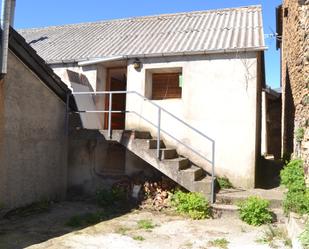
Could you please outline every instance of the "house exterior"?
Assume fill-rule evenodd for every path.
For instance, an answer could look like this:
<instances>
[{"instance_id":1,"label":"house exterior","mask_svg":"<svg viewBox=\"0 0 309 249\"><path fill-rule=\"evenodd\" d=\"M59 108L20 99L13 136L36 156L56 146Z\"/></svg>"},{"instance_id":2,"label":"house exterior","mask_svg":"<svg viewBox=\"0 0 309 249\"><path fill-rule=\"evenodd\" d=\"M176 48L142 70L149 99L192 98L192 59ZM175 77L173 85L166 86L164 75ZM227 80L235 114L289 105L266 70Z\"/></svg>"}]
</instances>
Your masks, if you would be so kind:
<instances>
[{"instance_id":1,"label":"house exterior","mask_svg":"<svg viewBox=\"0 0 309 249\"><path fill-rule=\"evenodd\" d=\"M309 157L309 87L309 41L308 37L309 33L309 6L308 1L284 0L282 5L277 8L277 33L280 35L276 47L281 49L281 75L282 97L282 151L283 155L291 155L292 152L295 157L301 157L304 161L305 171L308 177Z\"/></svg>"},{"instance_id":2,"label":"house exterior","mask_svg":"<svg viewBox=\"0 0 309 249\"><path fill-rule=\"evenodd\" d=\"M1 79L0 86L0 204L0 211L27 205L37 201L61 199L65 197L67 188L67 135L65 131L66 97L71 91L53 72L17 32L11 29L10 33L7 74Z\"/></svg>"},{"instance_id":3,"label":"house exterior","mask_svg":"<svg viewBox=\"0 0 309 249\"><path fill-rule=\"evenodd\" d=\"M188 145L207 157L215 160L216 175L228 177L235 186L250 188L255 187L255 175L258 159L261 154L261 103L262 89L265 85L264 72L264 52L266 48L264 41L261 6L244 7L133 18L23 30L18 31L74 92L89 91L130 91L138 93L169 112L179 119L172 118L164 112L161 117L162 136L167 144L177 147L178 154L188 157L194 163L210 173L211 169L209 162L183 146ZM158 109L133 93L114 95L111 106L115 110L120 110L126 113L112 114L112 129L117 130L131 130L150 131L153 136L157 136L157 127L151 124L158 125ZM109 100L103 95L90 96L76 96L75 99L80 110L109 110ZM81 113L82 128L104 130L108 128L107 114L98 113ZM180 120L196 128L200 133L205 134L215 141L214 158L211 143L178 120Z\"/></svg>"}]
</instances>

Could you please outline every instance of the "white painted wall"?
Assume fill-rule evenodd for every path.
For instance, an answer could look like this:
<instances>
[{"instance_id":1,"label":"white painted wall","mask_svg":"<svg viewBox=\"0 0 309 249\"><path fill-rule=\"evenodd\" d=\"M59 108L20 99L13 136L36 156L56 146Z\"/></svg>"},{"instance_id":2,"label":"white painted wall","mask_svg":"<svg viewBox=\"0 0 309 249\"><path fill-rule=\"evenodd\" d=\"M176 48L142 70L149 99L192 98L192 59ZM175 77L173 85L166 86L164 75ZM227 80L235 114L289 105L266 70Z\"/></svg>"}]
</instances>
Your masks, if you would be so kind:
<instances>
[{"instance_id":1,"label":"white painted wall","mask_svg":"<svg viewBox=\"0 0 309 249\"><path fill-rule=\"evenodd\" d=\"M71 65L53 65L52 67L55 73L75 92L82 92L101 91L105 91L106 77L106 68L101 65L92 65L80 67L81 66ZM105 96L103 95L89 96L91 95L79 95L75 97L75 99L77 104L78 110L104 110L104 104ZM103 129L104 119L104 114L98 113L84 113L80 115L83 127L89 129ZM77 84L70 81L67 74L67 69L85 75L89 82L88 86Z\"/></svg>"},{"instance_id":2,"label":"white painted wall","mask_svg":"<svg viewBox=\"0 0 309 249\"><path fill-rule=\"evenodd\" d=\"M155 102L207 135L214 139L216 143L216 151L215 155L216 171L220 176L227 176L235 186L244 187L254 187L256 148L256 123L257 101L257 53L250 53L210 55L172 58L150 58L141 60L143 67L140 71L136 71L129 60L127 90L137 91L143 95L150 91L147 86L146 77L148 70L160 68L182 68L183 80L182 98L156 101ZM162 113L162 128L185 143L195 148L201 153L211 159L211 143L173 119ZM128 95L127 100L127 110L133 110L154 123L157 123L157 109L134 95ZM149 130L156 136L156 129L134 114L128 114L126 120L126 129ZM172 140L165 136L165 138L170 144L177 145L179 152L184 155L190 156L190 159L209 171L210 165Z\"/></svg>"},{"instance_id":3,"label":"white painted wall","mask_svg":"<svg viewBox=\"0 0 309 249\"><path fill-rule=\"evenodd\" d=\"M149 80L152 71L162 69L181 68L183 76L182 98L153 101L215 140L215 155L216 175L229 177L235 187L254 187L256 155L261 153L256 151L258 140L255 134L261 134L257 130L257 111L260 105L257 98L258 87L257 78L257 53L252 51L247 53L235 53L192 56L149 58L141 59L142 67L138 72L133 66L133 60L128 60L127 83L127 91L134 90L147 97L151 97L151 80ZM186 144L194 148L208 158L212 160L212 149L210 142L166 114L162 112L162 128ZM131 93L127 98L127 110L136 112L152 122L157 124L157 108ZM88 74L94 90L105 90L106 69L100 64L86 70L82 68L69 68ZM210 172L210 164L185 148L166 135L162 134L165 140L169 144L177 147L179 153L188 157L197 164ZM155 137L157 129L134 114L126 114L126 129L150 130ZM65 81L62 71L68 68L54 67L55 72ZM105 101L101 100L97 102L97 110L100 105Z\"/></svg>"}]
</instances>

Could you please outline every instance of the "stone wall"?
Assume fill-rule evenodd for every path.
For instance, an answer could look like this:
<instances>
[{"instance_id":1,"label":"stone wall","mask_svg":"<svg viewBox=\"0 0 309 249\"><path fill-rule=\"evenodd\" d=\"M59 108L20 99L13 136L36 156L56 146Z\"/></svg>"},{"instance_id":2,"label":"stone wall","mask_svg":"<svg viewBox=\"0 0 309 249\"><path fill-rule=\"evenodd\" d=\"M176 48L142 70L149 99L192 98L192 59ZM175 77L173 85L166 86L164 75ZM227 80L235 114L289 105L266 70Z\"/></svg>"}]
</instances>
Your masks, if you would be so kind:
<instances>
[{"instance_id":1,"label":"stone wall","mask_svg":"<svg viewBox=\"0 0 309 249\"><path fill-rule=\"evenodd\" d=\"M283 142L282 140L283 153L294 153L294 157L300 157L304 160L306 173L308 176L309 158L309 97L308 93L309 83L309 1L285 0L282 6L282 20L283 28L281 50L282 48L282 80L283 102Z\"/></svg>"}]
</instances>

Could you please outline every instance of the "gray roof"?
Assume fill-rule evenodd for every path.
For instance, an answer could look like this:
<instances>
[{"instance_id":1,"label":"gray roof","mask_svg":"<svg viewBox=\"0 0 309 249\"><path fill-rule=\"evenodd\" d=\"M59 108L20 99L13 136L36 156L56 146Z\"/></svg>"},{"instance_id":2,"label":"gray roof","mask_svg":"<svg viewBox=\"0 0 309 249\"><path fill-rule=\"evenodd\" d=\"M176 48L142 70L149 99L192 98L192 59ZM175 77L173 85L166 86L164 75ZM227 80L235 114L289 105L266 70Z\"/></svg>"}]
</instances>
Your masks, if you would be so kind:
<instances>
[{"instance_id":1,"label":"gray roof","mask_svg":"<svg viewBox=\"0 0 309 249\"><path fill-rule=\"evenodd\" d=\"M48 64L82 61L90 59L118 56L130 57L171 55L212 53L238 51L265 50L261 5L245 7L180 13L122 19L96 22L20 30L18 31Z\"/></svg>"}]
</instances>

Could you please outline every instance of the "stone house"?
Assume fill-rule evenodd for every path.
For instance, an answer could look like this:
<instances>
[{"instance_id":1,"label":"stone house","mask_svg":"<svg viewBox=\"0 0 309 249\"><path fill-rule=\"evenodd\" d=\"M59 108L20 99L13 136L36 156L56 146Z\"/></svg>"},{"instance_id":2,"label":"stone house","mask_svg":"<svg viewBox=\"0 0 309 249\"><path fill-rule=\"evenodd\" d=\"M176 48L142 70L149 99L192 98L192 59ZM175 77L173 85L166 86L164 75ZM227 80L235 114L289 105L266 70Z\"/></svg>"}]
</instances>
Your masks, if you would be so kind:
<instances>
[{"instance_id":1,"label":"stone house","mask_svg":"<svg viewBox=\"0 0 309 249\"><path fill-rule=\"evenodd\" d=\"M282 151L283 155L289 155L294 152L294 156L302 158L304 160L306 172L308 176L309 158L309 38L309 2L302 0L284 0L282 5L277 8L277 31L278 35L277 48L281 48L281 75L282 97Z\"/></svg>"},{"instance_id":2,"label":"stone house","mask_svg":"<svg viewBox=\"0 0 309 249\"><path fill-rule=\"evenodd\" d=\"M160 128L165 145L177 150L162 151L166 157L177 160L178 169L182 168L183 158L187 158L196 168L186 168L188 174L193 174L193 181L199 181L202 175L212 172L211 163L215 160L216 175L228 177L235 186L251 188L255 186L255 175L258 159L261 154L261 100L262 90L265 86L264 65L264 54L265 48L261 6L246 7L141 17L106 21L20 30L18 31L55 72L74 92L127 91L132 93L114 95L110 104L106 94L86 95L74 95L80 111L92 110L94 112L81 114L81 128L91 130L100 130L103 135L109 124L108 114L95 112L101 110L107 111L110 107L121 112L112 114L111 127L116 135L117 130L149 131L153 138L158 136L158 108L162 108ZM128 150L179 182L181 173L175 174L164 167L163 162L142 151L142 145L136 147L124 139L124 133L119 140ZM96 148L93 161L94 167L100 171L105 168L102 157L107 148ZM122 159L126 169L134 166L132 160ZM156 148L155 141L148 141L150 148ZM215 150L211 142L215 140ZM80 162L75 161L69 167Z\"/></svg>"},{"instance_id":3,"label":"stone house","mask_svg":"<svg viewBox=\"0 0 309 249\"><path fill-rule=\"evenodd\" d=\"M67 188L67 155L68 142L66 131L66 98L71 91L44 61L36 53L16 31L11 28L10 33L7 65L7 73L0 81L0 197L1 209L10 209L30 204L37 201L53 199L64 199Z\"/></svg>"}]
</instances>

